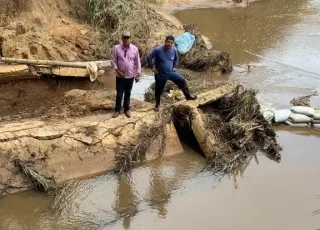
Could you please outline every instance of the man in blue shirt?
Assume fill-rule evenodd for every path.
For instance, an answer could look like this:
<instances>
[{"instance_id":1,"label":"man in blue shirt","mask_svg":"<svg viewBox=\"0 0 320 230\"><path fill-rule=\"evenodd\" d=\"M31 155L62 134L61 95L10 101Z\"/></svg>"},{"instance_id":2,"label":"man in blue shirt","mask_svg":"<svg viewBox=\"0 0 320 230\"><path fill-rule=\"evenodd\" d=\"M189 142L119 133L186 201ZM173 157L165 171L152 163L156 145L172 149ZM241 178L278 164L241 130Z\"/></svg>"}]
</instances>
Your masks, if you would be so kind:
<instances>
[{"instance_id":1,"label":"man in blue shirt","mask_svg":"<svg viewBox=\"0 0 320 230\"><path fill-rule=\"evenodd\" d=\"M195 100L197 97L190 94L190 92L186 82L183 76L178 73L175 68L177 67L179 58L177 48L173 47L174 41L174 37L170 35L166 37L165 44L154 48L152 52L147 56L148 67L152 69L155 74L155 92L156 104L154 110L159 111L161 96L165 87L167 80L171 80L173 82L177 85L179 89L181 89L185 96L186 100ZM155 58L155 66L154 68L152 62Z\"/></svg>"}]
</instances>

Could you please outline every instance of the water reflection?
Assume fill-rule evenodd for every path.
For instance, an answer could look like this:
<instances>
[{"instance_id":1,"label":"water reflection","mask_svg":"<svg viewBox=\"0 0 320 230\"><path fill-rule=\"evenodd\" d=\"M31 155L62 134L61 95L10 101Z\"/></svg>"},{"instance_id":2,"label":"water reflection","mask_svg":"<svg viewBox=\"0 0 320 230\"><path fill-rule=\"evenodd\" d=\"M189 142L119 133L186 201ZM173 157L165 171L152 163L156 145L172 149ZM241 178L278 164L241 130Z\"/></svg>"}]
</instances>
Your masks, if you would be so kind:
<instances>
[{"instance_id":1,"label":"water reflection","mask_svg":"<svg viewBox=\"0 0 320 230\"><path fill-rule=\"evenodd\" d=\"M39 227L42 229L81 229L89 230L94 229L108 229L112 228L121 229L132 229L132 224L137 214L143 213L151 209L156 211L158 218L165 219L168 213L168 206L174 193L178 190L185 181L197 175L205 165L205 159L201 156L189 149L189 152L169 159L161 159L139 168L136 168L131 174L118 176L114 175L110 175L102 176L89 180L70 182L60 193L50 206L50 199L45 196L46 204L46 208L36 215L31 217L26 215L23 219L16 208L9 209L7 215L1 215L5 223L10 222L12 226L17 224L19 220L27 229ZM6 197L0 202L13 202ZM28 197L29 193L25 193L21 196ZM40 204L32 199L35 206ZM18 218L12 218L15 214ZM13 198L15 199L21 195L18 195ZM29 217L33 222L28 221Z\"/></svg>"},{"instance_id":2,"label":"water reflection","mask_svg":"<svg viewBox=\"0 0 320 230\"><path fill-rule=\"evenodd\" d=\"M150 184L148 194L149 192L149 199L148 203L151 208L157 210L159 216L164 218L166 216L167 212L166 206L170 200L171 195L169 194L171 193L168 188L170 188L168 182L167 184L165 180L161 174L161 169L157 167L151 169L150 180Z\"/></svg>"},{"instance_id":3,"label":"water reflection","mask_svg":"<svg viewBox=\"0 0 320 230\"><path fill-rule=\"evenodd\" d=\"M314 227L314 221L307 225L308 213L317 210L317 206L310 202L320 190L319 186L314 182L319 172L317 165L319 157L315 150L319 148L318 136L309 137L293 134L285 130L277 130L285 150L283 154L284 163L277 164L267 159L260 153L253 155L244 162L235 173L228 178L214 177L210 172L202 171L205 166L205 158L193 152L173 157L167 160L163 159L135 169L130 175L115 176L111 175L102 176L89 180L71 182L50 207L51 199L44 196L34 196L30 193L25 193L14 196L7 196L0 200L0 229L65 229L69 230L78 229L90 230L119 229L145 229L194 229L194 225L204 229L233 229L234 225L229 225L230 213L238 217L233 220L243 229L257 229L261 224L265 225L265 229L272 229L270 223L264 220L271 218L273 212L282 217L274 223L276 227L285 226L281 229L291 229L286 224L291 214L295 216L300 215L301 218L295 218L298 230L303 224ZM270 218L258 218L252 222L247 217L253 213ZM298 204L304 209L295 209L291 203ZM273 209L276 202L280 208L279 212ZM284 211L287 204L291 204L292 209ZM305 146L297 146L299 142L305 143ZM308 175L308 181L302 180ZM219 186L214 186L220 181Z\"/></svg>"},{"instance_id":4,"label":"water reflection","mask_svg":"<svg viewBox=\"0 0 320 230\"><path fill-rule=\"evenodd\" d=\"M130 225L131 219L138 210L137 199L137 198L134 193L134 186L132 183L132 179L130 175L124 175L120 176L117 176L118 186L117 184L116 198L115 207L114 209L118 214L121 218L123 215L123 224L122 224L124 229L130 229Z\"/></svg>"}]
</instances>

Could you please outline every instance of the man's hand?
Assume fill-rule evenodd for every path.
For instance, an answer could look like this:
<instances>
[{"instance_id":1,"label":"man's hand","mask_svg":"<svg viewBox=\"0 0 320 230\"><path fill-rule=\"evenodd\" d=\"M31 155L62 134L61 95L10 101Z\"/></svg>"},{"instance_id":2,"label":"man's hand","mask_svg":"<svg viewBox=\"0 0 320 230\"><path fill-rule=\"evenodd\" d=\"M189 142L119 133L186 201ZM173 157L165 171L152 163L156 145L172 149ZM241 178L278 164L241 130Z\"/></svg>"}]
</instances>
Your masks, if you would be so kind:
<instances>
[{"instance_id":1,"label":"man's hand","mask_svg":"<svg viewBox=\"0 0 320 230\"><path fill-rule=\"evenodd\" d=\"M152 71L156 74L158 74L159 73L157 69L154 67L153 67Z\"/></svg>"},{"instance_id":2,"label":"man's hand","mask_svg":"<svg viewBox=\"0 0 320 230\"><path fill-rule=\"evenodd\" d=\"M173 68L173 71L176 72L178 70L175 68Z\"/></svg>"},{"instance_id":3,"label":"man's hand","mask_svg":"<svg viewBox=\"0 0 320 230\"><path fill-rule=\"evenodd\" d=\"M125 74L118 69L116 70L118 77L123 78L125 78Z\"/></svg>"},{"instance_id":4,"label":"man's hand","mask_svg":"<svg viewBox=\"0 0 320 230\"><path fill-rule=\"evenodd\" d=\"M140 74L137 74L135 78L135 81L136 83L140 81Z\"/></svg>"}]
</instances>

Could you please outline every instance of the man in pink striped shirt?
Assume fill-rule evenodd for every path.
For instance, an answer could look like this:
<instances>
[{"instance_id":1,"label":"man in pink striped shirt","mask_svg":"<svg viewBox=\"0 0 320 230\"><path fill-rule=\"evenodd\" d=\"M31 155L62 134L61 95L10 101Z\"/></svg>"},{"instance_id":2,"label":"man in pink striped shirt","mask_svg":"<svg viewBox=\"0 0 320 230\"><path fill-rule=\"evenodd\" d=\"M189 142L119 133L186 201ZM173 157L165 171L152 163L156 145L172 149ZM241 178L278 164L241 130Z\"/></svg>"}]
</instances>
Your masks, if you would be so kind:
<instances>
[{"instance_id":1,"label":"man in pink striped shirt","mask_svg":"<svg viewBox=\"0 0 320 230\"><path fill-rule=\"evenodd\" d=\"M115 111L112 118L118 117L120 114L123 95L124 93L124 101L123 106L125 115L129 118L131 117L130 110L130 102L131 92L133 84L134 78L137 83L140 79L141 67L140 57L139 52L137 47L130 42L131 36L129 32L124 32L122 35L122 43L115 46L113 49L111 64L114 69L115 69L116 73L116 88L117 92L116 101Z\"/></svg>"}]
</instances>

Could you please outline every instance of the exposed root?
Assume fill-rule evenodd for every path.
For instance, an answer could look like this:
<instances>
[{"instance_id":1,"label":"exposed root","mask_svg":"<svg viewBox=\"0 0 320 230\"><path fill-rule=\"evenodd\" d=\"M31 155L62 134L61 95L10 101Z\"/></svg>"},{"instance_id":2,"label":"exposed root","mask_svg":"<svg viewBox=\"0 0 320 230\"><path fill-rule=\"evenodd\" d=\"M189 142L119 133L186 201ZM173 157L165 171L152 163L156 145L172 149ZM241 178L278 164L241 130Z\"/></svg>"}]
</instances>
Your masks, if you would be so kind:
<instances>
[{"instance_id":1,"label":"exposed root","mask_svg":"<svg viewBox=\"0 0 320 230\"><path fill-rule=\"evenodd\" d=\"M52 181L39 174L35 168L31 165L31 163L24 162L18 159L15 159L14 162L15 165L19 170L26 178L26 179L30 181L33 185L35 189L41 192L47 192L51 191L56 190L56 186L54 185Z\"/></svg>"},{"instance_id":2,"label":"exposed root","mask_svg":"<svg viewBox=\"0 0 320 230\"><path fill-rule=\"evenodd\" d=\"M119 146L116 152L115 161L116 159L116 166L115 171L118 173L126 172L130 170L134 164L142 163L145 160L147 151L151 144L160 137L161 146L159 150L159 157L163 154L166 143L166 138L165 129L167 124L170 123L172 115L172 109L168 108L159 114L158 121L160 121L153 125L149 124L145 124L141 126L141 131L139 136L135 144L131 145Z\"/></svg>"}]
</instances>

